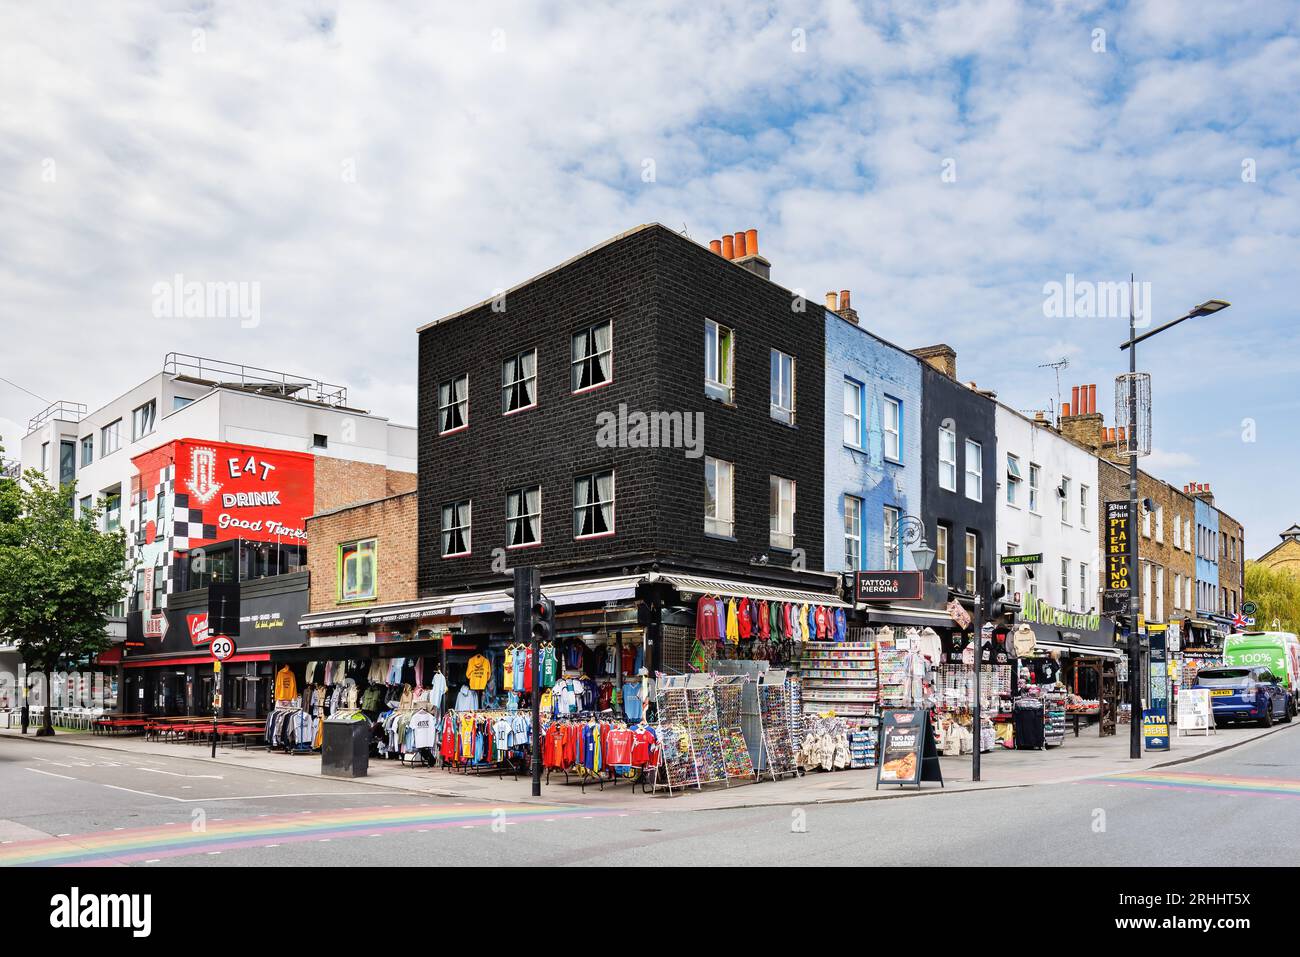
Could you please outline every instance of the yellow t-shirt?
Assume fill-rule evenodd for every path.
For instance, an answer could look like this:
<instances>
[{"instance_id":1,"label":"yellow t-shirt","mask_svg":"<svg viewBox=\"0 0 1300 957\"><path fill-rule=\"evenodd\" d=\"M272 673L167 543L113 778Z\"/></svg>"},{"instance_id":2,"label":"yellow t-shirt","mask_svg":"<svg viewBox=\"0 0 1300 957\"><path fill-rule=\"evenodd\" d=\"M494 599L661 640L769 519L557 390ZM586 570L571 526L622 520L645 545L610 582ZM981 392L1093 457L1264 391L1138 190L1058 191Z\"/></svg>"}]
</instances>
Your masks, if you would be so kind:
<instances>
[{"instance_id":1,"label":"yellow t-shirt","mask_svg":"<svg viewBox=\"0 0 1300 957\"><path fill-rule=\"evenodd\" d=\"M513 647L507 647L504 652L503 679L503 690L508 691L513 690L513 661L515 653Z\"/></svg>"},{"instance_id":2,"label":"yellow t-shirt","mask_svg":"<svg viewBox=\"0 0 1300 957\"><path fill-rule=\"evenodd\" d=\"M471 690L480 691L485 688L490 674L490 665L488 659L482 655L475 655L467 662L467 679Z\"/></svg>"}]
</instances>

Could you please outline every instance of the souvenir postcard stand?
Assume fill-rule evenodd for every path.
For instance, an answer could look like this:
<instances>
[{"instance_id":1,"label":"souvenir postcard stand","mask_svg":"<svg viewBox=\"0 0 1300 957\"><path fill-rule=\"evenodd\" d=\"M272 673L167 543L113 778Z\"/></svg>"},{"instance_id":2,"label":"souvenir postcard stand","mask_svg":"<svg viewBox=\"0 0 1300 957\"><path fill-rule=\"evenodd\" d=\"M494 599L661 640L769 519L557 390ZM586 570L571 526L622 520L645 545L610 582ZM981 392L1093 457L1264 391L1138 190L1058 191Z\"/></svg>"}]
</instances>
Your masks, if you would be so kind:
<instances>
[{"instance_id":1,"label":"souvenir postcard stand","mask_svg":"<svg viewBox=\"0 0 1300 957\"><path fill-rule=\"evenodd\" d=\"M759 776L767 773L774 781L786 776L797 776L798 772L792 732L789 686L786 680L786 671L768 671L759 677L758 692L761 735L759 767Z\"/></svg>"},{"instance_id":2,"label":"souvenir postcard stand","mask_svg":"<svg viewBox=\"0 0 1300 957\"><path fill-rule=\"evenodd\" d=\"M728 780L744 778L754 779L753 762L742 729L742 698L748 675L715 675L713 690L716 703L725 774Z\"/></svg>"}]
</instances>

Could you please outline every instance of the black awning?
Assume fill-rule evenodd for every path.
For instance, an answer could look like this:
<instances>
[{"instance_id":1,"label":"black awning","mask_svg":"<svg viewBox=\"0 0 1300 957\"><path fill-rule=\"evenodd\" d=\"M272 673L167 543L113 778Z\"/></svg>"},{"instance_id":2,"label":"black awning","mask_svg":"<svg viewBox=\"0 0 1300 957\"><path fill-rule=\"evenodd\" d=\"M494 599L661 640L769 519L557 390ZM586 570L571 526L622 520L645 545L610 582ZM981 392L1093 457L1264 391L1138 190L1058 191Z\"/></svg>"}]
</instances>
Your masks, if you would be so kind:
<instances>
[{"instance_id":1,"label":"black awning","mask_svg":"<svg viewBox=\"0 0 1300 957\"><path fill-rule=\"evenodd\" d=\"M372 660L377 658L418 657L429 657L440 656L442 651L442 638L379 642L349 643L297 647L288 649L279 649L271 651L271 662L276 663L293 663L315 661Z\"/></svg>"}]
</instances>

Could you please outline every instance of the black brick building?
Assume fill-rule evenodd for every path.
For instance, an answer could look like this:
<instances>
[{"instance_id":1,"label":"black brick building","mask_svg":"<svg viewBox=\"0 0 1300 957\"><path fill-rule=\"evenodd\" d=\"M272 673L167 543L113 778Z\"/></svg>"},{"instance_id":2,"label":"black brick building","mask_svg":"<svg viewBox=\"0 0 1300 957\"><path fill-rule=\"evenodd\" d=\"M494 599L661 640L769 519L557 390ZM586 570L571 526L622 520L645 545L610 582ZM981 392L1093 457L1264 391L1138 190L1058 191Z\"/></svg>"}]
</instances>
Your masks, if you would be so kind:
<instances>
[{"instance_id":1,"label":"black brick building","mask_svg":"<svg viewBox=\"0 0 1300 957\"><path fill-rule=\"evenodd\" d=\"M794 294L763 277L766 262L731 261L656 223L623 233L493 299L423 327L419 332L419 589L427 597L473 587L502 587L505 566L538 565L549 576L648 568L652 564L799 584L791 563L818 572L823 566L824 321L819 307L803 311ZM731 535L705 533L705 455L734 465L734 528ZM608 446L609 420L628 422L635 443L636 414L667 413L679 439L691 438L693 448ZM710 398L705 391L706 321L729 328L734 355L731 402ZM773 549L769 536L771 475L795 483L794 550ZM788 425L772 415L770 389L773 348L794 359L794 422ZM613 515L597 504L578 513L574 505L609 496L607 479L575 489L577 477L612 471ZM508 527L508 511L532 513L536 500L526 492L507 502L512 490L540 488L540 541L527 517ZM693 429L697 412L703 419L702 442ZM469 521L468 543L455 528ZM764 554L768 565L757 568L750 560Z\"/></svg>"},{"instance_id":2,"label":"black brick building","mask_svg":"<svg viewBox=\"0 0 1300 957\"><path fill-rule=\"evenodd\" d=\"M945 346L916 350L916 354L927 360L922 366L922 498L927 540L936 550L934 580L960 592L973 593L967 572L967 535L974 537L976 587L994 582L993 554L996 548L995 520L997 486L995 408L993 400L955 379L955 353ZM946 561L946 576L940 563Z\"/></svg>"}]
</instances>

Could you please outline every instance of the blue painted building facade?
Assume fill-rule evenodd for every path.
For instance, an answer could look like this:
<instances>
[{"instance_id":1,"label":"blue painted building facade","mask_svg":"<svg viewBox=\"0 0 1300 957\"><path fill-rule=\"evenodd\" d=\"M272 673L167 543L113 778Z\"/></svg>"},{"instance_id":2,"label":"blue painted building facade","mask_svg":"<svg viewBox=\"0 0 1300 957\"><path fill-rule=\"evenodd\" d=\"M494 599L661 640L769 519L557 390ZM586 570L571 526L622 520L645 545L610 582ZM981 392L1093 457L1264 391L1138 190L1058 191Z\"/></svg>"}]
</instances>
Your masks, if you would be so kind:
<instances>
[{"instance_id":1,"label":"blue painted building facade","mask_svg":"<svg viewBox=\"0 0 1300 957\"><path fill-rule=\"evenodd\" d=\"M886 533L892 508L897 518L921 514L921 434L922 362L917 357L827 310L825 357L824 568L828 571L879 570L889 568L912 570L916 568L907 547L887 548Z\"/></svg>"},{"instance_id":2,"label":"blue painted building facade","mask_svg":"<svg viewBox=\"0 0 1300 957\"><path fill-rule=\"evenodd\" d=\"M1196 580L1196 609L1201 615L1212 614L1218 612L1219 578L1218 556L1219 552L1219 513L1215 507L1199 497L1194 500L1194 513L1197 531L1195 568Z\"/></svg>"}]
</instances>

